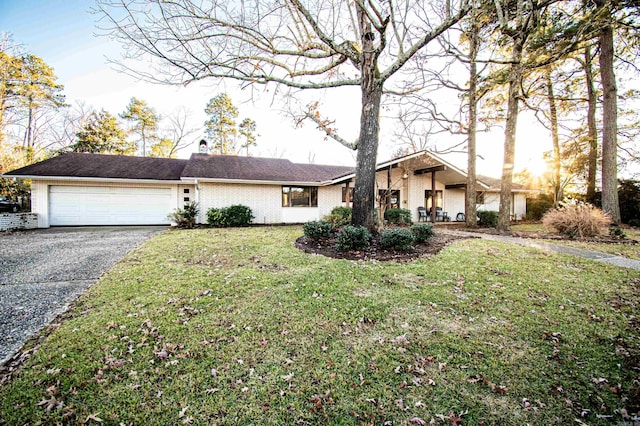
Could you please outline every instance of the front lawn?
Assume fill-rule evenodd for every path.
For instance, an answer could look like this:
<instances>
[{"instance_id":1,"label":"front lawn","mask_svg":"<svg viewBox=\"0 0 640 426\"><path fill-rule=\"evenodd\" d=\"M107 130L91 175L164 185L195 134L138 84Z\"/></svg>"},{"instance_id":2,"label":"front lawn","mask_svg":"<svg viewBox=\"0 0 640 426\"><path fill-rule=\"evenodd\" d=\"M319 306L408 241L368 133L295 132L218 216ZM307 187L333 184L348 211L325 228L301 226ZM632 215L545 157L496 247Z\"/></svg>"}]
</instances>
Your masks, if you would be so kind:
<instances>
[{"instance_id":1,"label":"front lawn","mask_svg":"<svg viewBox=\"0 0 640 426\"><path fill-rule=\"evenodd\" d=\"M638 411L640 343L639 301L640 272L511 245L475 239L456 242L431 259L392 263L339 260L302 253L292 243L302 232L300 227L258 227L242 229L173 231L159 235L128 255L81 298L69 318L56 327L15 376L0 388L0 424L80 423L127 424L418 424L516 425L531 424L610 424L629 420Z\"/></svg>"}]
</instances>

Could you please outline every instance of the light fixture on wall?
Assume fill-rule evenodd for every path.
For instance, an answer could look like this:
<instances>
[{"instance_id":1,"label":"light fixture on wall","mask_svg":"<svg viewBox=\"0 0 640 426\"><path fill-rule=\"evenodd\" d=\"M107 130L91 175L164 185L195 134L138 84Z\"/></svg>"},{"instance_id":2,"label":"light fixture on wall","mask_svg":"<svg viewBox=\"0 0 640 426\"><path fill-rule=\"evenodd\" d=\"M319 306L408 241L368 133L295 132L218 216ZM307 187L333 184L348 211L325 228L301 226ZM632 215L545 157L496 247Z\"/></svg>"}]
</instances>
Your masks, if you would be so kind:
<instances>
[{"instance_id":1,"label":"light fixture on wall","mask_svg":"<svg viewBox=\"0 0 640 426\"><path fill-rule=\"evenodd\" d=\"M405 170L402 176L402 179L408 179L409 176L406 170Z\"/></svg>"}]
</instances>

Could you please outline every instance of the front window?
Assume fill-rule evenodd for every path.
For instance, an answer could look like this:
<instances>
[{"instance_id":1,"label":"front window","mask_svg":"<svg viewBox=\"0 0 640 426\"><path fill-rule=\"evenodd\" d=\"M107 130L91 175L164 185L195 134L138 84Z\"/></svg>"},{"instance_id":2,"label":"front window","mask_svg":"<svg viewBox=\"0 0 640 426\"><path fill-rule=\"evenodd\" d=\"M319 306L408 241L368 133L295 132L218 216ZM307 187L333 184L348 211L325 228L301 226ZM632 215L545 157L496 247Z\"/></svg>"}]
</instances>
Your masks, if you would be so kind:
<instances>
[{"instance_id":1,"label":"front window","mask_svg":"<svg viewBox=\"0 0 640 426\"><path fill-rule=\"evenodd\" d=\"M428 212L430 212L433 204L432 201L432 191L430 190L425 190L425 206ZM443 206L443 191L441 190L436 190L435 192L436 198L435 207L441 209Z\"/></svg>"},{"instance_id":2,"label":"front window","mask_svg":"<svg viewBox=\"0 0 640 426\"><path fill-rule=\"evenodd\" d=\"M378 191L378 196L380 207L385 206L388 208L400 208L400 190L390 190L382 189Z\"/></svg>"},{"instance_id":3,"label":"front window","mask_svg":"<svg viewBox=\"0 0 640 426\"><path fill-rule=\"evenodd\" d=\"M282 207L317 207L318 191L318 187L305 187L283 186L282 189Z\"/></svg>"}]
</instances>

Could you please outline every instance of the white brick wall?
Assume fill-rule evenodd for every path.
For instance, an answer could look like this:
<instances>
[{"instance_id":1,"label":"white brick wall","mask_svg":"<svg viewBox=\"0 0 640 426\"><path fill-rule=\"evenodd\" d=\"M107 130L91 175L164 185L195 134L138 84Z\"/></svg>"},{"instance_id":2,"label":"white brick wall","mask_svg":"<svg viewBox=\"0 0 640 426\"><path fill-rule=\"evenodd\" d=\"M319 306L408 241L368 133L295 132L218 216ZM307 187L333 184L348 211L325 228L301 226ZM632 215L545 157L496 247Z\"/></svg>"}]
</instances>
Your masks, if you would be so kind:
<instances>
[{"instance_id":1,"label":"white brick wall","mask_svg":"<svg viewBox=\"0 0 640 426\"><path fill-rule=\"evenodd\" d=\"M206 213L209 208L221 208L239 204L250 207L254 216L253 223L263 224L264 223L283 223L281 193L282 190L280 185L257 185L235 184L205 183L199 183L199 190L200 216L200 223L206 223Z\"/></svg>"},{"instance_id":2,"label":"white brick wall","mask_svg":"<svg viewBox=\"0 0 640 426\"><path fill-rule=\"evenodd\" d=\"M0 231L14 230L27 229L34 229L38 227L38 215L34 213L0 213Z\"/></svg>"},{"instance_id":3,"label":"white brick wall","mask_svg":"<svg viewBox=\"0 0 640 426\"><path fill-rule=\"evenodd\" d=\"M262 224L295 223L301 223L313 220L318 220L325 215L329 214L334 207L342 205L342 186L338 185L318 188L318 207L282 207L282 185L265 185L206 183L199 183L200 223L206 223L206 212L211 208L222 208L237 204L245 205L251 208L254 216L253 223Z\"/></svg>"}]
</instances>

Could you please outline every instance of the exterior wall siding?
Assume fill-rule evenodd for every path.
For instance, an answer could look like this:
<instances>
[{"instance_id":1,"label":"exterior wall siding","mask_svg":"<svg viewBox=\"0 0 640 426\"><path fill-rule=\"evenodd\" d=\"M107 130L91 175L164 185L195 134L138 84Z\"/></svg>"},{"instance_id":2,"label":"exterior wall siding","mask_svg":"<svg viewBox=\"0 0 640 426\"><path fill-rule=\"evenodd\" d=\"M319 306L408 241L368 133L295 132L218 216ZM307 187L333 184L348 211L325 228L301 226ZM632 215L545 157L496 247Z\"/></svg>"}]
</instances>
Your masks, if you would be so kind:
<instances>
[{"instance_id":1,"label":"exterior wall siding","mask_svg":"<svg viewBox=\"0 0 640 426\"><path fill-rule=\"evenodd\" d=\"M450 189L444 191L443 195L444 199L443 202L445 207L443 211L447 212L448 216L450 217L451 221L455 221L458 214L465 212L465 189Z\"/></svg>"},{"instance_id":2,"label":"exterior wall siding","mask_svg":"<svg viewBox=\"0 0 640 426\"><path fill-rule=\"evenodd\" d=\"M330 213L333 208L339 206L344 206L347 204L342 202L342 188L346 188L346 185L331 185L333 186L319 187L318 190L318 218L313 220L317 220ZM351 184L349 188L354 188Z\"/></svg>"},{"instance_id":3,"label":"exterior wall siding","mask_svg":"<svg viewBox=\"0 0 640 426\"><path fill-rule=\"evenodd\" d=\"M526 194L522 193L512 193L512 212L514 219L519 220L523 219L526 215ZM481 205L478 205L478 210L491 211L499 211L500 193L498 192L485 192L485 203Z\"/></svg>"},{"instance_id":4,"label":"exterior wall siding","mask_svg":"<svg viewBox=\"0 0 640 426\"><path fill-rule=\"evenodd\" d=\"M199 183L200 223L206 223L206 212L211 208L221 208L239 204L245 205L251 208L254 218L252 222L258 224L283 223L282 210L282 190L280 185L257 185L235 184L205 183Z\"/></svg>"}]
</instances>

